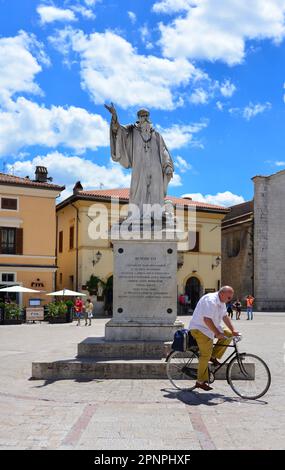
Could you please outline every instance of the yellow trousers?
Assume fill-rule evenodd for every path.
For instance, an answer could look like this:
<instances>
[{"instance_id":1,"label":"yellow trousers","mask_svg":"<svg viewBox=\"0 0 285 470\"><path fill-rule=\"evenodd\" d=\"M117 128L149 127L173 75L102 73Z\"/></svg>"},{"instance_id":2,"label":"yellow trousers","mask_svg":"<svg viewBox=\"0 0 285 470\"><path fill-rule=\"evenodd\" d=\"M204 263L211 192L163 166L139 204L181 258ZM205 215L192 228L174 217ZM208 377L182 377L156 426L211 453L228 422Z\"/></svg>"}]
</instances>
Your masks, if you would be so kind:
<instances>
[{"instance_id":1,"label":"yellow trousers","mask_svg":"<svg viewBox=\"0 0 285 470\"><path fill-rule=\"evenodd\" d=\"M199 330L193 328L191 331L192 336L196 339L199 349L199 360L197 378L199 382L209 382L208 363L211 358L215 358L220 359L223 355L226 349L228 344L230 344L231 340L222 339L218 340L213 349L213 340ZM228 337L233 335L228 329L223 329L224 335Z\"/></svg>"}]
</instances>

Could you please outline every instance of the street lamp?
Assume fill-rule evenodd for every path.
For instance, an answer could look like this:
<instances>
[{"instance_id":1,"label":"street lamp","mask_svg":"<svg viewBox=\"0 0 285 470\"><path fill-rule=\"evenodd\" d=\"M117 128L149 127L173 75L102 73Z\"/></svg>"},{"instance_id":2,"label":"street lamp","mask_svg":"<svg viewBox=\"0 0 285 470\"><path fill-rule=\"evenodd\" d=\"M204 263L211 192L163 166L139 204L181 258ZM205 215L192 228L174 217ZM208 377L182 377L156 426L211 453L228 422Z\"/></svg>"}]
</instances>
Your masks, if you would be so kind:
<instances>
[{"instance_id":1,"label":"street lamp","mask_svg":"<svg viewBox=\"0 0 285 470\"><path fill-rule=\"evenodd\" d=\"M217 256L215 260L215 262L216 263L212 264L212 269L213 269L219 266L221 262L221 257L219 256Z\"/></svg>"},{"instance_id":2,"label":"street lamp","mask_svg":"<svg viewBox=\"0 0 285 470\"><path fill-rule=\"evenodd\" d=\"M93 256L92 263L93 267L99 262L102 256L102 254L99 250L94 257L94 254Z\"/></svg>"}]
</instances>

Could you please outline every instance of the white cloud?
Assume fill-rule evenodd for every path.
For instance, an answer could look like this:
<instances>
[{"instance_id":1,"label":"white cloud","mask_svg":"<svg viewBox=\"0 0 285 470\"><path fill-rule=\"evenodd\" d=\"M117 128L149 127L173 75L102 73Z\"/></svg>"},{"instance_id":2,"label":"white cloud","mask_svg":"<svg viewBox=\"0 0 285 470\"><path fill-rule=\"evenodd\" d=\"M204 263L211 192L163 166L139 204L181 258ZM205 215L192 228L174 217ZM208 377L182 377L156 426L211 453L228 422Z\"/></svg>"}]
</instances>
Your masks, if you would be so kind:
<instances>
[{"instance_id":1,"label":"white cloud","mask_svg":"<svg viewBox=\"0 0 285 470\"><path fill-rule=\"evenodd\" d=\"M110 100L124 108L136 105L142 105L160 109L173 109L182 104L178 92L178 88L188 85L191 80L196 81L205 75L184 59L171 60L157 57L152 55L140 55L128 41L113 32L97 33L86 35L81 31L76 31L70 28L66 28L55 36L50 37L50 41L62 52L72 51L79 56L81 71L81 83L83 88L87 90L96 104L101 104Z\"/></svg>"},{"instance_id":2,"label":"white cloud","mask_svg":"<svg viewBox=\"0 0 285 470\"><path fill-rule=\"evenodd\" d=\"M284 0L253 0L249 2L234 0L204 0L186 1L163 0L155 3L153 10L159 13L169 13L185 11L185 15L181 14L167 24L159 23L161 33L160 44L163 50L164 56L173 58L182 57L214 61L219 60L223 61L230 65L241 63L245 55L246 40L256 40L271 39L277 44L284 38L285 32L284 22L285 4Z\"/></svg>"},{"instance_id":3,"label":"white cloud","mask_svg":"<svg viewBox=\"0 0 285 470\"><path fill-rule=\"evenodd\" d=\"M126 172L119 165L109 161L107 165L99 165L90 160L77 156L67 156L57 151L51 152L44 156L38 156L30 160L23 161L19 160L8 166L8 171L13 168L14 175L21 176L29 175L33 179L36 165L47 166L50 177L52 175L54 184L61 184L66 186L66 190L62 194L62 198L69 196L76 181L80 180L84 189L97 189L102 183L104 189L130 186L130 172Z\"/></svg>"},{"instance_id":4,"label":"white cloud","mask_svg":"<svg viewBox=\"0 0 285 470\"><path fill-rule=\"evenodd\" d=\"M250 120L251 119L257 115L262 113L271 108L271 103L268 102L263 104L259 103L255 104L251 103L249 103L249 105L244 108L243 112L243 116L246 120Z\"/></svg>"},{"instance_id":5,"label":"white cloud","mask_svg":"<svg viewBox=\"0 0 285 470\"><path fill-rule=\"evenodd\" d=\"M63 9L53 6L43 5L41 5L37 7L37 11L40 16L41 23L43 24L47 23L51 23L55 21L69 22L70 21L76 21L76 17L74 13L71 9Z\"/></svg>"},{"instance_id":6,"label":"white cloud","mask_svg":"<svg viewBox=\"0 0 285 470\"><path fill-rule=\"evenodd\" d=\"M219 111L223 111L224 107L224 104L222 102L218 101L216 102L216 106Z\"/></svg>"},{"instance_id":7,"label":"white cloud","mask_svg":"<svg viewBox=\"0 0 285 470\"><path fill-rule=\"evenodd\" d=\"M128 11L127 13L129 18L133 25L134 24L135 24L137 19L136 14L132 11Z\"/></svg>"},{"instance_id":8,"label":"white cloud","mask_svg":"<svg viewBox=\"0 0 285 470\"><path fill-rule=\"evenodd\" d=\"M192 104L207 104L210 96L209 97L209 93L206 90L201 88L196 88L192 94L191 94L189 99Z\"/></svg>"},{"instance_id":9,"label":"white cloud","mask_svg":"<svg viewBox=\"0 0 285 470\"><path fill-rule=\"evenodd\" d=\"M285 166L285 161L276 161L274 162L276 166L280 167L281 166Z\"/></svg>"},{"instance_id":10,"label":"white cloud","mask_svg":"<svg viewBox=\"0 0 285 470\"><path fill-rule=\"evenodd\" d=\"M84 7L85 6L79 5L74 5L69 8L73 9L71 10L82 15L83 17L91 20L96 18L96 16L93 11L92 9Z\"/></svg>"},{"instance_id":11,"label":"white cloud","mask_svg":"<svg viewBox=\"0 0 285 470\"><path fill-rule=\"evenodd\" d=\"M0 38L0 103L8 100L13 94L21 92L37 94L41 93L40 88L34 80L36 75L43 69L41 64L48 65L49 61L44 52L43 45L36 40L35 36L21 31L16 37L6 37Z\"/></svg>"},{"instance_id":12,"label":"white cloud","mask_svg":"<svg viewBox=\"0 0 285 470\"><path fill-rule=\"evenodd\" d=\"M261 114L270 109L271 109L271 104L270 102L262 103L257 103L255 104L251 102L248 105L243 108L235 107L236 108L231 108L229 109L229 113L235 115L241 115L242 117L248 121L250 120L259 114Z\"/></svg>"},{"instance_id":13,"label":"white cloud","mask_svg":"<svg viewBox=\"0 0 285 470\"><path fill-rule=\"evenodd\" d=\"M0 111L0 155L8 155L17 151L24 147L34 145L39 145L53 148L60 146L74 149L78 152L82 152L88 149L96 150L99 146L105 146L109 145L108 124L100 115L88 113L85 109L72 106L68 107L54 106L47 108L24 98L20 96L15 102L11 102L7 109Z\"/></svg>"},{"instance_id":14,"label":"white cloud","mask_svg":"<svg viewBox=\"0 0 285 470\"><path fill-rule=\"evenodd\" d=\"M195 134L199 133L203 129L207 127L208 123L206 120L197 123L186 125L174 124L168 128L162 128L161 126L157 126L157 129L162 135L168 148L171 150L180 148L189 145L197 147L204 148L200 141L195 138Z\"/></svg>"},{"instance_id":15,"label":"white cloud","mask_svg":"<svg viewBox=\"0 0 285 470\"><path fill-rule=\"evenodd\" d=\"M86 5L92 7L90 6L94 6L96 2L97 3L98 3L102 0L83 0Z\"/></svg>"},{"instance_id":16,"label":"white cloud","mask_svg":"<svg viewBox=\"0 0 285 470\"><path fill-rule=\"evenodd\" d=\"M210 204L218 205L227 207L245 202L243 196L239 195L237 195L229 191L226 191L222 193L221 192L214 195L206 194L208 195L203 195L200 193L185 194L180 197L188 197L193 198L191 199L195 201L204 202Z\"/></svg>"},{"instance_id":17,"label":"white cloud","mask_svg":"<svg viewBox=\"0 0 285 470\"><path fill-rule=\"evenodd\" d=\"M228 98L232 96L236 90L236 86L232 83L231 84L230 80L226 80L221 84L220 89L220 91L223 96Z\"/></svg>"},{"instance_id":18,"label":"white cloud","mask_svg":"<svg viewBox=\"0 0 285 470\"><path fill-rule=\"evenodd\" d=\"M169 185L171 187L177 187L182 186L182 182L181 177L180 175L174 172L173 177L170 182Z\"/></svg>"},{"instance_id":19,"label":"white cloud","mask_svg":"<svg viewBox=\"0 0 285 470\"><path fill-rule=\"evenodd\" d=\"M152 8L154 12L159 13L167 13L169 14L188 10L190 9L190 5L193 4L193 1L187 0L162 0L154 3L153 8Z\"/></svg>"},{"instance_id":20,"label":"white cloud","mask_svg":"<svg viewBox=\"0 0 285 470\"><path fill-rule=\"evenodd\" d=\"M192 165L187 162L184 158L180 156L176 156L175 159L175 168L179 168L177 169L180 170L181 173L185 173L188 170L192 169Z\"/></svg>"}]
</instances>

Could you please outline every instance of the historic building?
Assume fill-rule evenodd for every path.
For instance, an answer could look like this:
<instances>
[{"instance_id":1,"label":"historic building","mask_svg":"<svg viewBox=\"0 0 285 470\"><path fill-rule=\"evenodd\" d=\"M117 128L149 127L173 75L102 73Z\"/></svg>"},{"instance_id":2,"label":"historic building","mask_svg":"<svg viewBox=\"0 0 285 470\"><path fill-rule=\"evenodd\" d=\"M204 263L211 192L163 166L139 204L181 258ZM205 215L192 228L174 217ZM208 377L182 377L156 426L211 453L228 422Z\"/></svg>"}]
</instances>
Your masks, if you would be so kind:
<instances>
[{"instance_id":1,"label":"historic building","mask_svg":"<svg viewBox=\"0 0 285 470\"><path fill-rule=\"evenodd\" d=\"M244 299L247 294L252 294L255 298L255 307L260 310L285 310L285 291L284 287L285 277L285 238L283 232L285 228L285 169L269 176L256 176L252 178L254 185L254 200L232 207L230 212L225 218L222 224L222 282L233 285L237 295Z\"/></svg>"},{"instance_id":2,"label":"historic building","mask_svg":"<svg viewBox=\"0 0 285 470\"><path fill-rule=\"evenodd\" d=\"M6 287L13 285L22 285L29 288L47 291L52 291L55 287L56 257L56 199L64 187L50 183L46 167L37 167L34 180L23 178L8 174L0 173L0 287ZM10 298L14 298L21 304L27 307L29 298L36 296L33 294L9 294ZM44 302L50 300L42 294L38 296Z\"/></svg>"},{"instance_id":3,"label":"historic building","mask_svg":"<svg viewBox=\"0 0 285 470\"><path fill-rule=\"evenodd\" d=\"M244 299L246 295L253 293L254 289L253 264L254 260L253 251L253 201L250 201L230 207L231 211L226 216L222 223L222 285L230 285L234 288L236 297Z\"/></svg>"},{"instance_id":4,"label":"historic building","mask_svg":"<svg viewBox=\"0 0 285 470\"><path fill-rule=\"evenodd\" d=\"M77 290L82 290L87 293L86 284L92 274L105 282L112 280L113 270L113 257L111 240L106 236L95 240L90 236L96 215L105 210L105 233L109 230L116 218L116 213L111 215L111 199L116 200L118 205L118 210L127 209L129 193L129 189L91 190L84 191L79 181L74 187L73 194L57 205L57 263L59 268L57 274L57 288L60 289L64 287ZM178 251L177 294L188 292L193 308L201 295L206 292L218 289L220 285L221 273L221 222L228 210L223 207L193 201L188 198L179 198L167 196L172 205L176 207L178 216L189 208L196 216L195 228L185 227L191 235L188 241L179 245Z\"/></svg>"}]
</instances>

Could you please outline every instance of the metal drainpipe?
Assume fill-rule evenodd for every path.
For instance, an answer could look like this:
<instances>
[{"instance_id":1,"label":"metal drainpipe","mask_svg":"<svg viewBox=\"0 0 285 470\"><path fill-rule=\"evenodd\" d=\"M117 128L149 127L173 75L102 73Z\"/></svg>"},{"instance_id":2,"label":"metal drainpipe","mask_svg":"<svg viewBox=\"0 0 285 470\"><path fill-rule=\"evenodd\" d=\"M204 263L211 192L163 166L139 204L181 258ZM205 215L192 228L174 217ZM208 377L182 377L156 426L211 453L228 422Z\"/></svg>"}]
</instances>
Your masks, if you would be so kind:
<instances>
[{"instance_id":1,"label":"metal drainpipe","mask_svg":"<svg viewBox=\"0 0 285 470\"><path fill-rule=\"evenodd\" d=\"M75 290L78 291L78 253L78 247L79 229L79 210L75 205L71 203L71 205L75 208L76 212L76 277Z\"/></svg>"}]
</instances>

